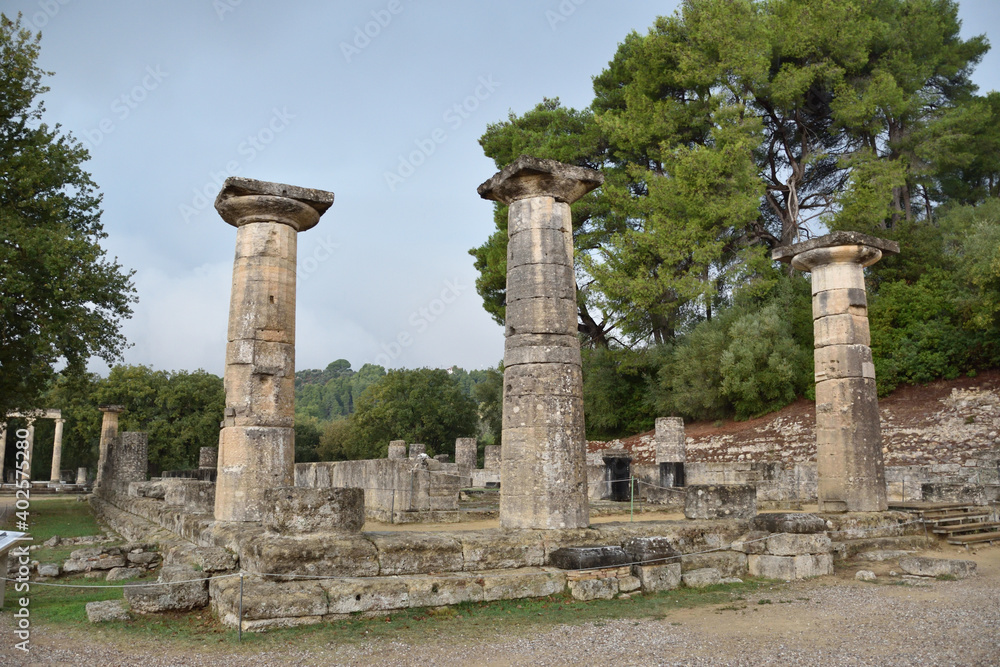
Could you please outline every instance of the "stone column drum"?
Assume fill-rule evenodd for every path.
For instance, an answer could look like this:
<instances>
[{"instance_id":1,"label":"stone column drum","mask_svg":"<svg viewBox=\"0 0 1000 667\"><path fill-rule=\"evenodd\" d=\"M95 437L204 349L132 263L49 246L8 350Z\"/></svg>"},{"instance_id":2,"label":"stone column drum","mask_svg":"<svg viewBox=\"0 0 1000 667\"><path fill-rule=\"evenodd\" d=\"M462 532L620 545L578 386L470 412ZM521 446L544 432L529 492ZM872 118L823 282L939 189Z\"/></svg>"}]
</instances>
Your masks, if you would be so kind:
<instances>
[{"instance_id":1,"label":"stone column drum","mask_svg":"<svg viewBox=\"0 0 1000 667\"><path fill-rule=\"evenodd\" d=\"M523 155L477 188L481 197L509 205L508 236L506 330L501 463L500 523L503 528L565 529L589 525L581 361L577 329L577 309L573 249L573 235L570 205L603 182L600 172Z\"/></svg>"},{"instance_id":2,"label":"stone column drum","mask_svg":"<svg viewBox=\"0 0 1000 667\"><path fill-rule=\"evenodd\" d=\"M455 449L455 462L463 474L467 474L473 470L477 469L478 458L477 443L476 438L457 438Z\"/></svg>"},{"instance_id":3,"label":"stone column drum","mask_svg":"<svg viewBox=\"0 0 1000 667\"><path fill-rule=\"evenodd\" d=\"M407 459L407 445L405 441L399 440L391 441L388 446L388 459L395 460Z\"/></svg>"},{"instance_id":4,"label":"stone column drum","mask_svg":"<svg viewBox=\"0 0 1000 667\"><path fill-rule=\"evenodd\" d=\"M866 512L887 510L887 495L874 366L872 358L863 268L874 264L885 254L898 254L898 244L855 232L836 232L825 236L773 250L772 258L791 263L794 268L811 273L814 327L814 365L816 385L816 428L819 512Z\"/></svg>"},{"instance_id":5,"label":"stone column drum","mask_svg":"<svg viewBox=\"0 0 1000 667\"><path fill-rule=\"evenodd\" d=\"M17 479L26 479L31 480L33 457L33 453L35 433L34 419L30 417L27 421L27 429L28 433L27 440L28 444L27 467L27 475Z\"/></svg>"},{"instance_id":6,"label":"stone column drum","mask_svg":"<svg viewBox=\"0 0 1000 667\"><path fill-rule=\"evenodd\" d=\"M214 204L224 221L238 228L234 263L224 380L226 405L219 446L215 508L215 518L220 521L261 521L266 502L265 491L294 485L294 362L297 234L315 226L334 200L334 193L237 177L228 178Z\"/></svg>"},{"instance_id":7,"label":"stone column drum","mask_svg":"<svg viewBox=\"0 0 1000 667\"><path fill-rule=\"evenodd\" d=\"M494 472L498 472L500 468L501 458L501 447L498 445L487 445L484 449L484 470Z\"/></svg>"},{"instance_id":8,"label":"stone column drum","mask_svg":"<svg viewBox=\"0 0 1000 667\"><path fill-rule=\"evenodd\" d=\"M217 469L218 461L218 447L201 447L199 450L199 469Z\"/></svg>"},{"instance_id":9,"label":"stone column drum","mask_svg":"<svg viewBox=\"0 0 1000 667\"><path fill-rule=\"evenodd\" d=\"M656 448L655 461L659 463L667 462L672 463L682 463L686 461L686 438L683 419L679 417L664 417L655 419L655 444Z\"/></svg>"},{"instance_id":10,"label":"stone column drum","mask_svg":"<svg viewBox=\"0 0 1000 667\"><path fill-rule=\"evenodd\" d=\"M87 481L87 476L88 472L86 467L80 467L77 469L76 484L79 485L86 485Z\"/></svg>"},{"instance_id":11,"label":"stone column drum","mask_svg":"<svg viewBox=\"0 0 1000 667\"><path fill-rule=\"evenodd\" d=\"M0 484L4 483L5 480L3 475L4 471L6 445L7 423L0 424Z\"/></svg>"},{"instance_id":12,"label":"stone column drum","mask_svg":"<svg viewBox=\"0 0 1000 667\"><path fill-rule=\"evenodd\" d=\"M63 429L66 419L59 418L55 420L55 428L52 460L50 473L51 483L60 483L60 473L62 446Z\"/></svg>"},{"instance_id":13,"label":"stone column drum","mask_svg":"<svg viewBox=\"0 0 1000 667\"><path fill-rule=\"evenodd\" d=\"M102 420L101 434L99 444L99 459L97 471L97 475L94 486L96 490L102 483L108 455L109 444L117 437L118 432L119 414L124 411L124 406L118 405L103 405L98 408L103 413Z\"/></svg>"}]
</instances>

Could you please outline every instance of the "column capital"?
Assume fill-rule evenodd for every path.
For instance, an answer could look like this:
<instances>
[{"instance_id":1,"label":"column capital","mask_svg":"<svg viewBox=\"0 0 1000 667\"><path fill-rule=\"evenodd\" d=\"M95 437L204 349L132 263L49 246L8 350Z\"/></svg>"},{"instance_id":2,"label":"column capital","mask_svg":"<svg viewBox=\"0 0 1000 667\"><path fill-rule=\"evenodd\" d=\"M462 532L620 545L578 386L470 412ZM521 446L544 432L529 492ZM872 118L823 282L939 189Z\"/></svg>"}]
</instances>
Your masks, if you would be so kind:
<instances>
[{"instance_id":1,"label":"column capital","mask_svg":"<svg viewBox=\"0 0 1000 667\"><path fill-rule=\"evenodd\" d=\"M818 266L836 263L869 266L877 262L883 255L900 253L898 242L883 239L853 231L838 231L799 243L777 247L772 250L772 259L791 264L794 268L804 271L809 271Z\"/></svg>"},{"instance_id":2,"label":"column capital","mask_svg":"<svg viewBox=\"0 0 1000 667\"><path fill-rule=\"evenodd\" d=\"M53 421L57 424L64 424L67 420L64 418L57 418Z\"/></svg>"},{"instance_id":3,"label":"column capital","mask_svg":"<svg viewBox=\"0 0 1000 667\"><path fill-rule=\"evenodd\" d=\"M553 160L522 155L478 187L477 191L482 198L501 202L508 205L518 200L536 197L551 197L560 202L571 204L603 183L605 177L599 172L591 169L569 165Z\"/></svg>"},{"instance_id":4,"label":"column capital","mask_svg":"<svg viewBox=\"0 0 1000 667\"><path fill-rule=\"evenodd\" d=\"M215 202L215 208L226 222L236 227L257 222L285 223L300 233L318 224L319 219L334 202L334 193L325 191L240 177L229 177L225 182Z\"/></svg>"},{"instance_id":5,"label":"column capital","mask_svg":"<svg viewBox=\"0 0 1000 667\"><path fill-rule=\"evenodd\" d=\"M99 405L98 408L101 412L106 413L120 413L124 411L125 407L121 405Z\"/></svg>"}]
</instances>

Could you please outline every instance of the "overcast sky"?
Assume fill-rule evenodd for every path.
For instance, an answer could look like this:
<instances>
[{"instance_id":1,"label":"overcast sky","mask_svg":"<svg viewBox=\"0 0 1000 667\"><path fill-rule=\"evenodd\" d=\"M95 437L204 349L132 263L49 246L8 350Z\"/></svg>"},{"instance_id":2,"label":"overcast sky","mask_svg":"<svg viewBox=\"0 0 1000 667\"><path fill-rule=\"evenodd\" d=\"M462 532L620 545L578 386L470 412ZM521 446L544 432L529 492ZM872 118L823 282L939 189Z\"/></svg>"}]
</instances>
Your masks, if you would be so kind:
<instances>
[{"instance_id":1,"label":"overcast sky","mask_svg":"<svg viewBox=\"0 0 1000 667\"><path fill-rule=\"evenodd\" d=\"M337 358L347 358L355 369L370 361L389 367L490 367L503 357L503 330L484 311L473 284L477 275L467 250L482 243L493 230L491 203L479 199L475 188L496 171L477 143L487 124L527 111L547 95L579 109L592 101L591 77L602 71L630 30L646 31L657 15L671 14L679 2L636 0L509 0L502 2L386 0L268 2L264 0L105 0L3 0L4 13L24 12L27 22L43 31L40 66L54 72L46 99L48 122L59 122L91 148L90 171L104 194L105 249L135 273L139 302L123 330L132 344L124 361L166 370L223 370L235 231L211 207L223 179L230 174L333 191L337 200L315 228L298 236L297 369L322 368ZM1000 7L995 0L962 0L963 36L983 34L1000 41ZM994 51L978 67L976 80L983 91L1000 89L1000 51Z\"/></svg>"}]
</instances>

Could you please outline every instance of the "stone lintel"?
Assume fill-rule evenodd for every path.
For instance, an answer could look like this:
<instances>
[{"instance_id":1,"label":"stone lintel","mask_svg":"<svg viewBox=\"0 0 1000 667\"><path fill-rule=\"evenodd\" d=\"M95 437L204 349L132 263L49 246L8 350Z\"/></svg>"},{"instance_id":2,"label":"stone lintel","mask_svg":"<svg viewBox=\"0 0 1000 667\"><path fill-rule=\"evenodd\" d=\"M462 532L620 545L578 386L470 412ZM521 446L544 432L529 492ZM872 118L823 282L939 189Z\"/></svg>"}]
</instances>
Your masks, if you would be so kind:
<instances>
[{"instance_id":1,"label":"stone lintel","mask_svg":"<svg viewBox=\"0 0 1000 667\"><path fill-rule=\"evenodd\" d=\"M883 254L899 254L900 250L897 242L875 237L858 232L846 231L838 231L802 242L772 249L772 259L789 264L796 255L812 250L842 246L865 246L879 250Z\"/></svg>"},{"instance_id":2,"label":"stone lintel","mask_svg":"<svg viewBox=\"0 0 1000 667\"><path fill-rule=\"evenodd\" d=\"M525 155L521 156L478 187L477 191L482 198L501 202L508 205L516 201L533 197L549 196L560 202L571 204L604 182L604 176L600 172L587 168L569 165L550 159L541 159Z\"/></svg>"},{"instance_id":3,"label":"stone lintel","mask_svg":"<svg viewBox=\"0 0 1000 667\"><path fill-rule=\"evenodd\" d=\"M229 177L225 182L215 202L215 208L226 222L236 227L253 222L271 221L292 225L299 233L316 225L319 219L334 203L334 193L326 191L240 177Z\"/></svg>"}]
</instances>

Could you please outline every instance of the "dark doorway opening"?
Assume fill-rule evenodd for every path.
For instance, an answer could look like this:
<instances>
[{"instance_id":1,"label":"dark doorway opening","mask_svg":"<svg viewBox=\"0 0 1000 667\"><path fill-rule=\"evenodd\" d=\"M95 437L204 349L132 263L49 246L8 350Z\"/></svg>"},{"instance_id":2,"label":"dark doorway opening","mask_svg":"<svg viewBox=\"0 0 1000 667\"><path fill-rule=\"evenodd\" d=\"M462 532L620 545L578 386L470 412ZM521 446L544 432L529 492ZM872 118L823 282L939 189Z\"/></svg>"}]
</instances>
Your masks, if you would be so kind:
<instances>
[{"instance_id":1,"label":"dark doorway opening","mask_svg":"<svg viewBox=\"0 0 1000 667\"><path fill-rule=\"evenodd\" d=\"M630 490L631 474L631 458L625 457L604 457L606 478L610 491L610 499L614 501L624 502L630 500L631 496Z\"/></svg>"},{"instance_id":2,"label":"dark doorway opening","mask_svg":"<svg viewBox=\"0 0 1000 667\"><path fill-rule=\"evenodd\" d=\"M680 462L665 462L660 464L660 485L663 487L685 487L685 478L684 463Z\"/></svg>"}]
</instances>

